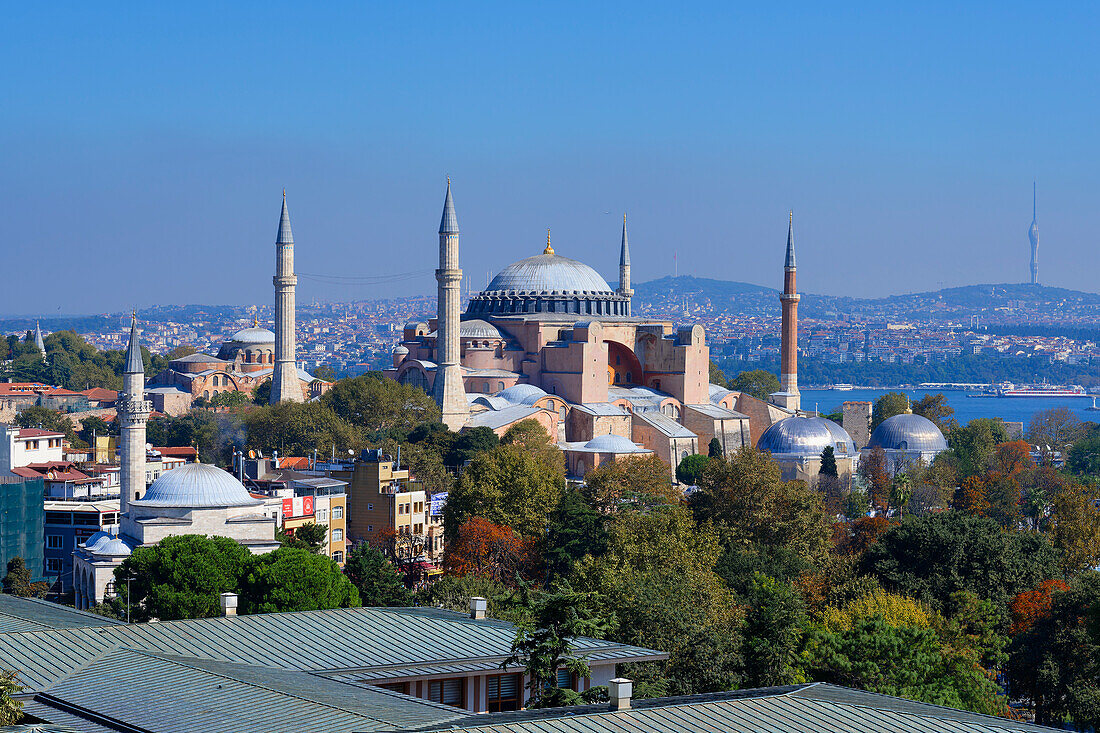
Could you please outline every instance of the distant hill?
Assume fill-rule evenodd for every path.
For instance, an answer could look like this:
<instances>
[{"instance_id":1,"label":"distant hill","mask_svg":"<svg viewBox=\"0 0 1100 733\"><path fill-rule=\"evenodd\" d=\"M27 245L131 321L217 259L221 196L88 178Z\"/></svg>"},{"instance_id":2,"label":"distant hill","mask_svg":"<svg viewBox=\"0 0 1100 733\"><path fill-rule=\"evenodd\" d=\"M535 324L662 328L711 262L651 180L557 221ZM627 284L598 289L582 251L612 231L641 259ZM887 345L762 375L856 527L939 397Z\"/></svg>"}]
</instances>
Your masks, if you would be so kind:
<instances>
[{"instance_id":1,"label":"distant hill","mask_svg":"<svg viewBox=\"0 0 1100 733\"><path fill-rule=\"evenodd\" d=\"M995 310L1016 310L1022 313L1056 316L1060 314L1087 315L1100 307L1100 294L1040 285L1000 283L971 285L926 292L895 295L879 298L862 298L804 293L799 308L801 315L811 318L828 318L843 314L876 318L921 319L958 318ZM728 311L765 315L779 315L778 290L750 283L684 276L666 277L637 284L635 295L639 312L679 312L685 299L691 312Z\"/></svg>"}]
</instances>

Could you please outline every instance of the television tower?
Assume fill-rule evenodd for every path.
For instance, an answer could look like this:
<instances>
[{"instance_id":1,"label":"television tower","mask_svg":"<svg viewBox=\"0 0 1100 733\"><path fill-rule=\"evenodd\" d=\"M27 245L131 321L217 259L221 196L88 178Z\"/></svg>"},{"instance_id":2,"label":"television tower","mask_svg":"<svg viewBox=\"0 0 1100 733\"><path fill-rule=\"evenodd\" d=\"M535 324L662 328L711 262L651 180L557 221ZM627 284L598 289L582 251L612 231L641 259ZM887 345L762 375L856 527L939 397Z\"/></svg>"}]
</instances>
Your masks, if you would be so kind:
<instances>
[{"instance_id":1,"label":"television tower","mask_svg":"<svg viewBox=\"0 0 1100 733\"><path fill-rule=\"evenodd\" d=\"M1030 242L1031 252L1030 270L1031 276L1031 284L1038 284L1038 232L1037 219L1036 196L1036 186L1033 181L1033 218L1028 233L1028 237Z\"/></svg>"}]
</instances>

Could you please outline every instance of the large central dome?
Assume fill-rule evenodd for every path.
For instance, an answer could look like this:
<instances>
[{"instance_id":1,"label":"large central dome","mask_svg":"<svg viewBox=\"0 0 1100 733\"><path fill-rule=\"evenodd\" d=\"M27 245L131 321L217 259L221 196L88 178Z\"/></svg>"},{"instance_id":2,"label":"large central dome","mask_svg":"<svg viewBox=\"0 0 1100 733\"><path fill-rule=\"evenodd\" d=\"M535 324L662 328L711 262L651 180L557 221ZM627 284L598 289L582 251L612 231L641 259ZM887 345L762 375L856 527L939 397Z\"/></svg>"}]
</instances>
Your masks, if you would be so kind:
<instances>
[{"instance_id":1,"label":"large central dome","mask_svg":"<svg viewBox=\"0 0 1100 733\"><path fill-rule=\"evenodd\" d=\"M472 316L482 316L547 313L583 316L626 316L630 314L629 298L619 294L591 267L581 262L555 254L549 244L543 254L525 258L506 267L495 276L485 290L471 298L466 314Z\"/></svg>"},{"instance_id":2,"label":"large central dome","mask_svg":"<svg viewBox=\"0 0 1100 733\"><path fill-rule=\"evenodd\" d=\"M135 505L154 507L204 508L210 507L252 506L262 504L260 500L254 499L240 481L227 472L209 464L190 463L162 473L152 484L141 499L130 502Z\"/></svg>"},{"instance_id":3,"label":"large central dome","mask_svg":"<svg viewBox=\"0 0 1100 733\"><path fill-rule=\"evenodd\" d=\"M508 266L495 276L484 292L524 291L529 292L589 293L613 294L609 284L592 268L578 261L554 254L541 254L523 259Z\"/></svg>"}]
</instances>

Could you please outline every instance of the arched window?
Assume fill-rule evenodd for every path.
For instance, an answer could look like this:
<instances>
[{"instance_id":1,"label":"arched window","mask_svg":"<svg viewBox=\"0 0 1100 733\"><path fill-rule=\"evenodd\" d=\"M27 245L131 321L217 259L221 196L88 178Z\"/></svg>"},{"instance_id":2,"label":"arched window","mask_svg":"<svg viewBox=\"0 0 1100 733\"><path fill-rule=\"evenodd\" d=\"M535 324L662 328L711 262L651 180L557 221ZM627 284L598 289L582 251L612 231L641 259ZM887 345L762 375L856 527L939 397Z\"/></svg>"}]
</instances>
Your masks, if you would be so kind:
<instances>
[{"instance_id":1,"label":"arched window","mask_svg":"<svg viewBox=\"0 0 1100 733\"><path fill-rule=\"evenodd\" d=\"M488 394L490 391L490 383L488 382L484 382L483 389L484 392Z\"/></svg>"},{"instance_id":2,"label":"arched window","mask_svg":"<svg viewBox=\"0 0 1100 733\"><path fill-rule=\"evenodd\" d=\"M205 390L204 389L203 396L205 399L209 399L210 395L209 390Z\"/></svg>"},{"instance_id":3,"label":"arched window","mask_svg":"<svg viewBox=\"0 0 1100 733\"><path fill-rule=\"evenodd\" d=\"M498 384L498 390L502 391L503 390L505 389L505 384L503 381L499 381Z\"/></svg>"}]
</instances>

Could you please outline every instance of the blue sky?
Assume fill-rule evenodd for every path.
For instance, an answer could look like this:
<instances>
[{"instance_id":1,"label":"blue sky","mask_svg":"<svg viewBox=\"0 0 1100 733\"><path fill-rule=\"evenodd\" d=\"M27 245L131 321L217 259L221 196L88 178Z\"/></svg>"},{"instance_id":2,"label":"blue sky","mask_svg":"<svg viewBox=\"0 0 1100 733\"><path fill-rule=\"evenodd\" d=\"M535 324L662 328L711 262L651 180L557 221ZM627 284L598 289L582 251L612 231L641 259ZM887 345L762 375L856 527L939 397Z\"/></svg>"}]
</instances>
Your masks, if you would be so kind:
<instances>
[{"instance_id":1,"label":"blue sky","mask_svg":"<svg viewBox=\"0 0 1100 733\"><path fill-rule=\"evenodd\" d=\"M0 57L0 236L9 266L0 313L90 313L167 303L250 303L271 301L272 251L282 187L288 190L300 272L365 277L419 273L401 282L336 287L303 278L299 300L340 300L432 292L437 227L447 174L453 176L465 270L477 288L490 272L539 251L550 226L558 253L583 260L614 279L621 214L628 211L636 282L670 274L675 251L681 273L779 286L787 208L794 208L801 286L805 291L872 296L972 283L1026 280L1032 179L1038 179L1042 282L1095 291L1100 97L1097 6L1085 3L862 4L836 8L819 4L641 3L193 3L19 4L6 7Z\"/></svg>"}]
</instances>

